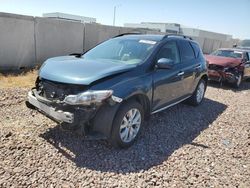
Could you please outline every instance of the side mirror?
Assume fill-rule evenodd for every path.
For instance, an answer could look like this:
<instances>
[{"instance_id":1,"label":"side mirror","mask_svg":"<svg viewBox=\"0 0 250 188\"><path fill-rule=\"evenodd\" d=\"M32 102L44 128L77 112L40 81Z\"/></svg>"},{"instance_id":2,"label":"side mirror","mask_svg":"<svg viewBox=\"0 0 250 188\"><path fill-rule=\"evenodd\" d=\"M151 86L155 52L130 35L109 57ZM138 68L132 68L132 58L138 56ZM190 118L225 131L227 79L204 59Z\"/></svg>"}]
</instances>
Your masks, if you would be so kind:
<instances>
[{"instance_id":1,"label":"side mirror","mask_svg":"<svg viewBox=\"0 0 250 188\"><path fill-rule=\"evenodd\" d=\"M157 68L162 69L171 69L174 64L174 61L170 59L166 58L162 58L158 60L156 66Z\"/></svg>"}]
</instances>

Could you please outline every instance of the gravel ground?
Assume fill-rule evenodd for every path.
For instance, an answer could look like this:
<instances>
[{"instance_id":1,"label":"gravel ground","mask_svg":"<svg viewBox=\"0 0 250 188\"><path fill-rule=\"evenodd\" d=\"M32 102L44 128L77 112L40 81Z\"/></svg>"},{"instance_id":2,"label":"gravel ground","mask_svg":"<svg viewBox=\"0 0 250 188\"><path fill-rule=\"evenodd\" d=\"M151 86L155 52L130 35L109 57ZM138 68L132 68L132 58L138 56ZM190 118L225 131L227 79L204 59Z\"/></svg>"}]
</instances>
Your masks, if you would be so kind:
<instances>
[{"instance_id":1,"label":"gravel ground","mask_svg":"<svg viewBox=\"0 0 250 188\"><path fill-rule=\"evenodd\" d=\"M198 107L191 107L184 104L180 104L155 115L147 122L139 139L132 147L126 150L113 149L106 141L86 141L74 133L62 130L58 125L40 114L26 108L24 103L28 89L0 89L0 187L90 187L150 187L154 186L165 187L250 187L250 82L245 82L237 92L227 86L220 88L215 83L208 88L204 102Z\"/></svg>"}]
</instances>

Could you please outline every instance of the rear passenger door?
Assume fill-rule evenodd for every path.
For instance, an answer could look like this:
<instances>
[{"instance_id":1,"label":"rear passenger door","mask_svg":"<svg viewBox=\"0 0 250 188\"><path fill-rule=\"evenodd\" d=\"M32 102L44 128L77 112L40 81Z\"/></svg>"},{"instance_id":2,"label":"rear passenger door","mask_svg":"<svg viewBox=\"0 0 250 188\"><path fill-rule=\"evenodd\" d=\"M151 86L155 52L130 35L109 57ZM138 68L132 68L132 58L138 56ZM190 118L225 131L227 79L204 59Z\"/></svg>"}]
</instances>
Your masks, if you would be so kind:
<instances>
[{"instance_id":1,"label":"rear passenger door","mask_svg":"<svg viewBox=\"0 0 250 188\"><path fill-rule=\"evenodd\" d=\"M200 54L199 46L195 43L191 42L187 40L178 40L178 44L180 51L181 59L182 75L182 82L183 94L187 94L185 95L192 94L192 93L194 89L194 84L195 86L197 82L196 79L196 75L199 70L201 70L201 63L198 58Z\"/></svg>"}]
</instances>

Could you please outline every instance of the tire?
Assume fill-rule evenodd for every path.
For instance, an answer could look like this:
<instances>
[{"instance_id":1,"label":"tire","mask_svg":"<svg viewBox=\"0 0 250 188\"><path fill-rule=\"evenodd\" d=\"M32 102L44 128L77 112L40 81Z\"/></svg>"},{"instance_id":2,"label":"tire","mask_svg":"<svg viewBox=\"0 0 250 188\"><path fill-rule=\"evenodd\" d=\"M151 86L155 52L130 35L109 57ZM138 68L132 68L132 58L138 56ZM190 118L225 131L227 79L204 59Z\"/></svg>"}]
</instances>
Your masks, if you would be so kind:
<instances>
[{"instance_id":1,"label":"tire","mask_svg":"<svg viewBox=\"0 0 250 188\"><path fill-rule=\"evenodd\" d=\"M188 104L189 104L193 106L197 106L203 101L207 85L207 82L203 79L201 79L198 84L194 92L191 97L187 100Z\"/></svg>"},{"instance_id":2,"label":"tire","mask_svg":"<svg viewBox=\"0 0 250 188\"><path fill-rule=\"evenodd\" d=\"M240 73L237 77L237 80L233 85L234 88L238 89L240 86L242 82L243 76L242 72L241 75Z\"/></svg>"},{"instance_id":3,"label":"tire","mask_svg":"<svg viewBox=\"0 0 250 188\"><path fill-rule=\"evenodd\" d=\"M144 120L144 110L141 104L134 100L131 100L121 105L117 113L113 122L112 131L110 141L113 146L119 148L127 148L129 147L134 143L138 136L141 130ZM134 120L136 124L133 124L133 120ZM134 119L131 117L134 116ZM133 119L128 119L131 118Z\"/></svg>"},{"instance_id":4,"label":"tire","mask_svg":"<svg viewBox=\"0 0 250 188\"><path fill-rule=\"evenodd\" d=\"M72 124L64 122L62 124L61 122L61 127L63 130L74 131L78 129L79 127L79 125Z\"/></svg>"}]
</instances>

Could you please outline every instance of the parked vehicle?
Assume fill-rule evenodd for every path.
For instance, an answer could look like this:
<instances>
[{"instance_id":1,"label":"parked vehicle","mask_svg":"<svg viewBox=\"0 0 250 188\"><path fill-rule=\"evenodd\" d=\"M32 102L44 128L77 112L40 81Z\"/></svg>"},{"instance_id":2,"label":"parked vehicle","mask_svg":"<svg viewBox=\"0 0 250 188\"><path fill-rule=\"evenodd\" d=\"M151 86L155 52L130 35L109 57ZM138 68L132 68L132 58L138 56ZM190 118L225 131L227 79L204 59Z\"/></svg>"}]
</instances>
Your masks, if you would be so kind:
<instances>
[{"instance_id":1,"label":"parked vehicle","mask_svg":"<svg viewBox=\"0 0 250 188\"><path fill-rule=\"evenodd\" d=\"M208 69L209 79L221 82L225 81L233 84L234 87L238 88L240 85L243 79L250 77L250 51L244 50L246 49L226 48L222 48L224 49L219 49L210 54L205 56L208 63L209 64Z\"/></svg>"},{"instance_id":2,"label":"parked vehicle","mask_svg":"<svg viewBox=\"0 0 250 188\"><path fill-rule=\"evenodd\" d=\"M28 94L27 106L35 109L65 126L79 130L83 130L85 135L108 139L114 146L123 147L129 147L136 139L143 125L144 119L171 106L186 100L192 105L199 105L203 100L208 80L206 62L201 50L198 44L186 36L158 35L125 34L113 38L98 45L84 54L72 56L59 57L48 59L41 68L35 86Z\"/></svg>"}]
</instances>

